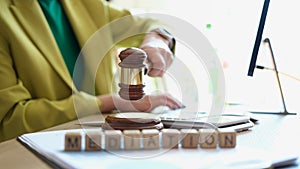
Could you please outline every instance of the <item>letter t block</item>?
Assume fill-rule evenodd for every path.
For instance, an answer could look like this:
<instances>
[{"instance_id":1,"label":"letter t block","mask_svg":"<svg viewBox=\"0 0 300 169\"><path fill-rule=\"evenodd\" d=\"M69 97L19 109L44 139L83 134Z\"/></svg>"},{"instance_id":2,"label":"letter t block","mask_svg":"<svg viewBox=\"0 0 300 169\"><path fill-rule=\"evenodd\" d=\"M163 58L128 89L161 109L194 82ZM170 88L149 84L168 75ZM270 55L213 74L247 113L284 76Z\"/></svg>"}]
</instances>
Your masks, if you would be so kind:
<instances>
[{"instance_id":1,"label":"letter t block","mask_svg":"<svg viewBox=\"0 0 300 169\"><path fill-rule=\"evenodd\" d=\"M163 148L178 148L178 145L180 133L179 130L175 129L163 129L162 132L162 136Z\"/></svg>"}]
</instances>

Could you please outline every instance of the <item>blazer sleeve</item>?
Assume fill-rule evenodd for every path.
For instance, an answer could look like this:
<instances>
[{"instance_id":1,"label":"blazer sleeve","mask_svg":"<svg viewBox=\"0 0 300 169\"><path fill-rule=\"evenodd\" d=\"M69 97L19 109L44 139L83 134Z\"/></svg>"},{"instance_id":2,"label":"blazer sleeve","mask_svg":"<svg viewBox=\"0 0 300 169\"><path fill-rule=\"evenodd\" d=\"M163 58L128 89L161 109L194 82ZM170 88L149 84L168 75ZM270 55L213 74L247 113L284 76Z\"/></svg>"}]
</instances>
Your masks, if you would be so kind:
<instances>
[{"instance_id":1,"label":"blazer sleeve","mask_svg":"<svg viewBox=\"0 0 300 169\"><path fill-rule=\"evenodd\" d=\"M23 84L21 78L19 80L13 65L13 61L10 55L9 44L0 33L0 142L17 136L24 133L37 131L43 129L66 122L70 120L74 120L78 116L89 115L83 113L87 112L91 114L99 110L100 101L95 97L82 92L75 91L70 96L60 100L50 100L46 98L33 98L30 93Z\"/></svg>"}]
</instances>

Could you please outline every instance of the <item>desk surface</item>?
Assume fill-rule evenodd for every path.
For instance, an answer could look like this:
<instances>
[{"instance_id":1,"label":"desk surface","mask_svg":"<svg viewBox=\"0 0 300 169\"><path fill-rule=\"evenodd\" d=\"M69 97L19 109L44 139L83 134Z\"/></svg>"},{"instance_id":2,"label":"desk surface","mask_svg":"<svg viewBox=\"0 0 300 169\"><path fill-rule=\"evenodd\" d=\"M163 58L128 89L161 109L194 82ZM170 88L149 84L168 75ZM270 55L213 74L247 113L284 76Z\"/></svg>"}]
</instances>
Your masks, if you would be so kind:
<instances>
[{"instance_id":1,"label":"desk surface","mask_svg":"<svg viewBox=\"0 0 300 169\"><path fill-rule=\"evenodd\" d=\"M256 115L259 119L259 124L255 125L250 131L243 132L238 135L237 140L237 144L246 145L248 146L280 153L283 151L290 152L298 152L300 156L300 137L299 139L300 131L300 120L299 115L290 115L286 116L278 115ZM1 168L39 168L37 169L51 168L48 164L36 156L30 151L16 140L12 139L7 141L0 144L0 160ZM79 127L77 119L76 121L69 122L52 128L47 129L47 131L55 130L74 129ZM297 168L300 166L294 166Z\"/></svg>"}]
</instances>

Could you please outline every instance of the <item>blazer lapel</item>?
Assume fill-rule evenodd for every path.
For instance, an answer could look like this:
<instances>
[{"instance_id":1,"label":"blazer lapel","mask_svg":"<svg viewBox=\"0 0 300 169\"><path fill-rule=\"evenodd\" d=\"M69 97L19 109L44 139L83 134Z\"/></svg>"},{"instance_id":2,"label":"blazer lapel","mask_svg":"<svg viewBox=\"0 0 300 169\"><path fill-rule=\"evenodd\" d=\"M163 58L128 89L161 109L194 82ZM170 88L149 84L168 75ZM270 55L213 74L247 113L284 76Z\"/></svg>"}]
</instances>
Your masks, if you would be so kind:
<instances>
[{"instance_id":1,"label":"blazer lapel","mask_svg":"<svg viewBox=\"0 0 300 169\"><path fill-rule=\"evenodd\" d=\"M62 5L72 27L79 43L81 47L83 47L87 41L97 30L97 26L89 14L89 12L86 7L83 1L77 0L61 0Z\"/></svg>"},{"instance_id":2,"label":"blazer lapel","mask_svg":"<svg viewBox=\"0 0 300 169\"><path fill-rule=\"evenodd\" d=\"M22 27L28 35L37 48L40 50L43 55L52 66L53 68L66 83L69 87L73 87L72 83L72 79L65 64L62 56L57 45L53 36L51 30L48 25L47 20L43 17L43 13L41 8L36 0L13 0L13 4L10 7L11 11L12 11ZM37 24L39 28L36 27Z\"/></svg>"},{"instance_id":3,"label":"blazer lapel","mask_svg":"<svg viewBox=\"0 0 300 169\"><path fill-rule=\"evenodd\" d=\"M79 85L76 81L76 83L79 90L85 91L89 93L94 93L96 84L96 73L98 72L99 64L101 61L101 50L102 44L94 41L94 40L91 43L90 38L95 39L90 37L99 29L96 24L91 17L90 12L88 9L90 7L88 3L86 5L85 2L87 0L61 0L62 5L75 34L79 44L82 49L80 55L78 59L80 59L84 65L84 73L80 79ZM85 43L89 42L88 45Z\"/></svg>"}]
</instances>

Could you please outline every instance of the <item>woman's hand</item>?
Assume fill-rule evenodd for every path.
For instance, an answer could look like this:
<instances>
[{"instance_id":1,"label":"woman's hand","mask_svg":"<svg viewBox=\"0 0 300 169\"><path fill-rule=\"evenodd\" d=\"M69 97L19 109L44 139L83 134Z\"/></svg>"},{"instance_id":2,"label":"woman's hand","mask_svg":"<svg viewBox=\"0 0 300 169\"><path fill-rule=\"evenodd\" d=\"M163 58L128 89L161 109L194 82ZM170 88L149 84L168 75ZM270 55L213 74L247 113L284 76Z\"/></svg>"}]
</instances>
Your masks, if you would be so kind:
<instances>
[{"instance_id":1,"label":"woman's hand","mask_svg":"<svg viewBox=\"0 0 300 169\"><path fill-rule=\"evenodd\" d=\"M147 59L149 68L148 75L154 77L162 77L165 71L169 68L172 63L174 59L174 58L173 54L168 45L169 41L163 38L159 35L155 33L150 33L146 35L144 40L140 47L140 49L144 50L147 54Z\"/></svg>"},{"instance_id":2,"label":"woman's hand","mask_svg":"<svg viewBox=\"0 0 300 169\"><path fill-rule=\"evenodd\" d=\"M181 108L184 106L179 101L170 95L168 94L163 94L159 95L148 95L141 99L135 101L125 100L121 98L117 95L102 95L97 97L101 100L102 105L101 109L102 112L106 112L117 109L118 110L122 112L148 112L157 107L158 106L167 106L171 109L176 109Z\"/></svg>"}]
</instances>

